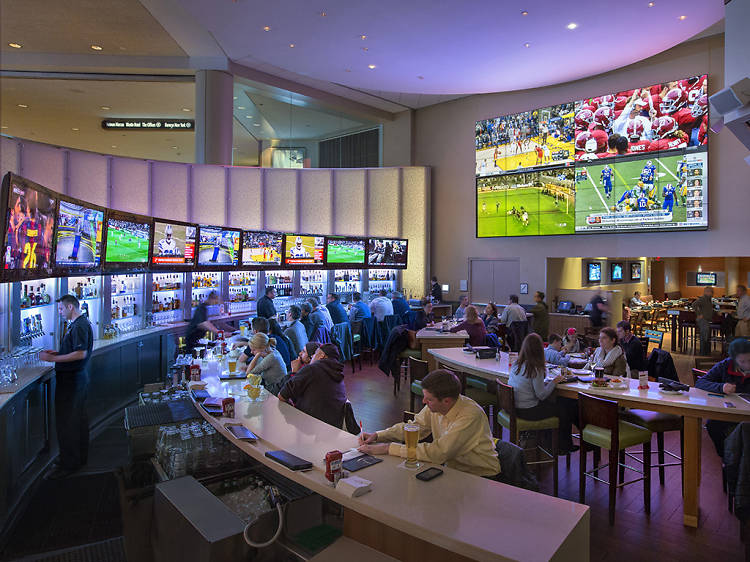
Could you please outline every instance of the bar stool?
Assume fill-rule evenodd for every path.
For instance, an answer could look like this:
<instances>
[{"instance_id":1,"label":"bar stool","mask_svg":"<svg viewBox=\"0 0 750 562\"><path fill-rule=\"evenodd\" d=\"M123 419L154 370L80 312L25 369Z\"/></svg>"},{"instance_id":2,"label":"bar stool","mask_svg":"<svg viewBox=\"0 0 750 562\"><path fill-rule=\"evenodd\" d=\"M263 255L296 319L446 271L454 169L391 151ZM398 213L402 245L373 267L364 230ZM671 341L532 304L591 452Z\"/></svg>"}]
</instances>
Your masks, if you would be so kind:
<instances>
[{"instance_id":1,"label":"bar stool","mask_svg":"<svg viewBox=\"0 0 750 562\"><path fill-rule=\"evenodd\" d=\"M683 464L684 448L683 439L684 435L683 422L683 417L677 415L638 409L631 409L622 413L621 418L625 421L645 428L657 435L657 446L658 464L650 466L659 469L659 479L660 485L664 486L665 476L664 466L681 466L682 480L684 480L684 468ZM664 433L668 431L680 431L680 456L664 448ZM624 456L626 455L635 460L641 461L633 455L644 454L643 452L626 453L623 449L620 453L620 481L624 476ZM679 462L664 463L666 454Z\"/></svg>"},{"instance_id":2,"label":"bar stool","mask_svg":"<svg viewBox=\"0 0 750 562\"><path fill-rule=\"evenodd\" d=\"M547 430L552 430L552 451L548 451L538 444L533 450L541 451L548 459L528 462L529 465L536 465L553 463L553 495L558 496L558 462L559 418L555 416L534 421L526 420L517 417L516 412L513 387L504 383L497 379L495 383L497 387L497 402L499 409L497 415L497 421L500 426L509 430L509 441L518 446L520 432L535 432ZM499 429L499 437L502 438L502 429Z\"/></svg>"},{"instance_id":3,"label":"bar stool","mask_svg":"<svg viewBox=\"0 0 750 562\"><path fill-rule=\"evenodd\" d=\"M646 513L650 514L650 460L652 432L646 429L619 419L619 409L616 401L603 399L582 393L578 393L580 433L579 503L585 503L586 476L609 485L609 524L614 525L616 493L617 488L643 480L644 505ZM623 467L642 474L642 477L626 482L618 482L619 452L640 443L643 447L643 470L624 465ZM601 448L609 450L609 462L598 466ZM587 472L587 451L594 449L594 468ZM609 466L609 481L598 478L598 471Z\"/></svg>"},{"instance_id":4,"label":"bar stool","mask_svg":"<svg viewBox=\"0 0 750 562\"><path fill-rule=\"evenodd\" d=\"M394 396L397 396L398 392L400 392L401 379L402 375L405 379L407 375L406 371L408 367L408 361L412 358L421 360L422 356L421 351L407 348L397 355L397 359L399 362L399 376L394 379Z\"/></svg>"},{"instance_id":5,"label":"bar stool","mask_svg":"<svg viewBox=\"0 0 750 562\"><path fill-rule=\"evenodd\" d=\"M421 381L428 373L428 362L417 359L414 357L408 357L408 370L410 385L410 411L415 411L415 400L417 396L423 397L423 393Z\"/></svg>"},{"instance_id":6,"label":"bar stool","mask_svg":"<svg viewBox=\"0 0 750 562\"><path fill-rule=\"evenodd\" d=\"M464 394L480 405L487 415L490 423L492 435L497 435L497 428L496 419L494 413L498 407L497 390L494 382L476 377L466 376Z\"/></svg>"}]
</instances>

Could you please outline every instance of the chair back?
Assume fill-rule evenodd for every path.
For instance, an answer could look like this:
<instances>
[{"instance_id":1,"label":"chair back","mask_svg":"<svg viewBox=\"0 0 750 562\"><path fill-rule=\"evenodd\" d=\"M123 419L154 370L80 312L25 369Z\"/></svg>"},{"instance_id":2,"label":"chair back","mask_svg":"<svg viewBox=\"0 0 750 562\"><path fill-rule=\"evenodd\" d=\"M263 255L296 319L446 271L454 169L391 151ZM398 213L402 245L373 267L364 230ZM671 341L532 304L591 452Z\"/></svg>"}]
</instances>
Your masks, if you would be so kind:
<instances>
[{"instance_id":1,"label":"chair back","mask_svg":"<svg viewBox=\"0 0 750 562\"><path fill-rule=\"evenodd\" d=\"M331 333L329 329L324 326L318 326L310 339L310 341L316 342L320 344L332 343Z\"/></svg>"},{"instance_id":2,"label":"chair back","mask_svg":"<svg viewBox=\"0 0 750 562\"><path fill-rule=\"evenodd\" d=\"M414 419L417 415L417 413L411 412L407 410L403 411L403 420L402 418L403 423L407 423Z\"/></svg>"},{"instance_id":3,"label":"chair back","mask_svg":"<svg viewBox=\"0 0 750 562\"><path fill-rule=\"evenodd\" d=\"M695 368L707 372L712 367L716 364L716 360L712 357L707 357L695 356Z\"/></svg>"},{"instance_id":4,"label":"chair back","mask_svg":"<svg viewBox=\"0 0 750 562\"><path fill-rule=\"evenodd\" d=\"M496 379L497 389L497 400L499 409L507 412L512 421L516 416L515 412L514 391L513 387L503 382L499 379Z\"/></svg>"},{"instance_id":5,"label":"chair back","mask_svg":"<svg viewBox=\"0 0 750 562\"><path fill-rule=\"evenodd\" d=\"M601 398L583 393L578 393L579 417L579 427L583 431L587 425L591 424L611 431L611 442L612 450L619 450L619 417L618 402Z\"/></svg>"},{"instance_id":6,"label":"chair back","mask_svg":"<svg viewBox=\"0 0 750 562\"><path fill-rule=\"evenodd\" d=\"M526 336L529 334L529 325L528 321L512 321L508 330L508 342L513 352L517 352L520 351L521 345Z\"/></svg>"},{"instance_id":7,"label":"chair back","mask_svg":"<svg viewBox=\"0 0 750 562\"><path fill-rule=\"evenodd\" d=\"M361 335L362 329L362 325L363 325L362 321L355 321L351 322L351 331L353 336L356 335Z\"/></svg>"},{"instance_id":8,"label":"chair back","mask_svg":"<svg viewBox=\"0 0 750 562\"><path fill-rule=\"evenodd\" d=\"M401 323L409 325L409 329L413 329L417 314L415 310L410 309L402 314L401 319Z\"/></svg>"},{"instance_id":9,"label":"chair back","mask_svg":"<svg viewBox=\"0 0 750 562\"><path fill-rule=\"evenodd\" d=\"M486 333L484 345L491 347L496 348L500 347L500 343L499 339L497 335L493 333Z\"/></svg>"},{"instance_id":10,"label":"chair back","mask_svg":"<svg viewBox=\"0 0 750 562\"><path fill-rule=\"evenodd\" d=\"M428 373L428 362L426 361L420 360L410 356L408 359L408 371L410 380L410 384L416 381L421 381Z\"/></svg>"},{"instance_id":11,"label":"chair back","mask_svg":"<svg viewBox=\"0 0 750 562\"><path fill-rule=\"evenodd\" d=\"M353 348L352 334L349 322L342 322L344 323L335 324L331 331L332 336L339 348L341 356L341 361L345 362L351 359Z\"/></svg>"},{"instance_id":12,"label":"chair back","mask_svg":"<svg viewBox=\"0 0 750 562\"><path fill-rule=\"evenodd\" d=\"M363 347L372 349L376 347L377 345L376 319L372 316L371 317L365 318L361 321L361 338Z\"/></svg>"},{"instance_id":13,"label":"chair back","mask_svg":"<svg viewBox=\"0 0 750 562\"><path fill-rule=\"evenodd\" d=\"M646 329L644 332L644 336L648 338L649 343L653 343L657 345L660 350L662 347L663 339L665 332L650 329Z\"/></svg>"},{"instance_id":14,"label":"chair back","mask_svg":"<svg viewBox=\"0 0 750 562\"><path fill-rule=\"evenodd\" d=\"M351 402L347 399L344 405L344 427L350 434L357 435L362 431L358 423L354 414L353 409Z\"/></svg>"},{"instance_id":15,"label":"chair back","mask_svg":"<svg viewBox=\"0 0 750 562\"><path fill-rule=\"evenodd\" d=\"M681 324L686 324L690 325L695 324L696 320L696 313L691 310L680 310L678 316L678 322Z\"/></svg>"},{"instance_id":16,"label":"chair back","mask_svg":"<svg viewBox=\"0 0 750 562\"><path fill-rule=\"evenodd\" d=\"M697 380L702 377L706 375L707 375L707 371L702 370L695 368L694 367L691 371L692 377L692 386L695 387Z\"/></svg>"}]
</instances>

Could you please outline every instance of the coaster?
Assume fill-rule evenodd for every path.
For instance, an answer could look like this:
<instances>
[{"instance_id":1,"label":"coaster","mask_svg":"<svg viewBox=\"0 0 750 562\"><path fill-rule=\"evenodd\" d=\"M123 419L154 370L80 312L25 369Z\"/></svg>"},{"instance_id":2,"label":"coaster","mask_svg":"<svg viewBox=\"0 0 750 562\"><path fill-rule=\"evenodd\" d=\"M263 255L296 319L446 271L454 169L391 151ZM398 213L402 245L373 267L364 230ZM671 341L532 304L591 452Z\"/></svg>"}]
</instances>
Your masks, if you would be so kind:
<instances>
[{"instance_id":1,"label":"coaster","mask_svg":"<svg viewBox=\"0 0 750 562\"><path fill-rule=\"evenodd\" d=\"M416 471L424 467L424 463L417 464L419 465L415 467L407 467L406 464L406 460L405 460L400 463L396 466L399 468L410 471Z\"/></svg>"}]
</instances>

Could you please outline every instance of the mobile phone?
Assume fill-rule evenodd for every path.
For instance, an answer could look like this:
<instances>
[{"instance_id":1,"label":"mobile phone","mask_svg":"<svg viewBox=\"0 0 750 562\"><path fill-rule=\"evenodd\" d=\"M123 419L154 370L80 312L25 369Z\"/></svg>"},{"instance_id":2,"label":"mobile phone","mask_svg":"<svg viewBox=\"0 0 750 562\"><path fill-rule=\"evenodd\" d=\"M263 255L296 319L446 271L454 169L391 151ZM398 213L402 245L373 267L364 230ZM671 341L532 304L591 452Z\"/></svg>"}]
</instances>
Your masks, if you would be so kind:
<instances>
[{"instance_id":1,"label":"mobile phone","mask_svg":"<svg viewBox=\"0 0 750 562\"><path fill-rule=\"evenodd\" d=\"M732 402L726 401L725 400L724 405L727 408L734 408L736 407Z\"/></svg>"},{"instance_id":2,"label":"mobile phone","mask_svg":"<svg viewBox=\"0 0 750 562\"><path fill-rule=\"evenodd\" d=\"M416 478L423 481L429 481L443 474L443 470L435 467L431 467L427 469L417 474L416 473Z\"/></svg>"}]
</instances>

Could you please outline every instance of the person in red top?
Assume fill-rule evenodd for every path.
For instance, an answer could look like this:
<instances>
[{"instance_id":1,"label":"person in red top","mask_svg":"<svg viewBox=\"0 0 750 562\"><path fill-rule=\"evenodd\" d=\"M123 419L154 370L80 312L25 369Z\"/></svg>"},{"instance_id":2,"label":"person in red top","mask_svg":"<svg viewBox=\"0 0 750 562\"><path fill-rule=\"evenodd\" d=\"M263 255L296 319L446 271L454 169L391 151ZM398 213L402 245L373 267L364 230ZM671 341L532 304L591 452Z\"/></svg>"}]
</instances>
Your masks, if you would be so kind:
<instances>
[{"instance_id":1,"label":"person in red top","mask_svg":"<svg viewBox=\"0 0 750 562\"><path fill-rule=\"evenodd\" d=\"M471 305L466 307L464 321L450 330L453 333L458 332L465 329L469 335L469 342L471 346L481 346L485 345L485 340L487 332L484 323L480 317L475 306Z\"/></svg>"},{"instance_id":2,"label":"person in red top","mask_svg":"<svg viewBox=\"0 0 750 562\"><path fill-rule=\"evenodd\" d=\"M653 122L653 129L656 139L649 144L649 151L667 150L686 147L689 139L686 134L678 129L677 121L672 116L664 116L657 119Z\"/></svg>"}]
</instances>

